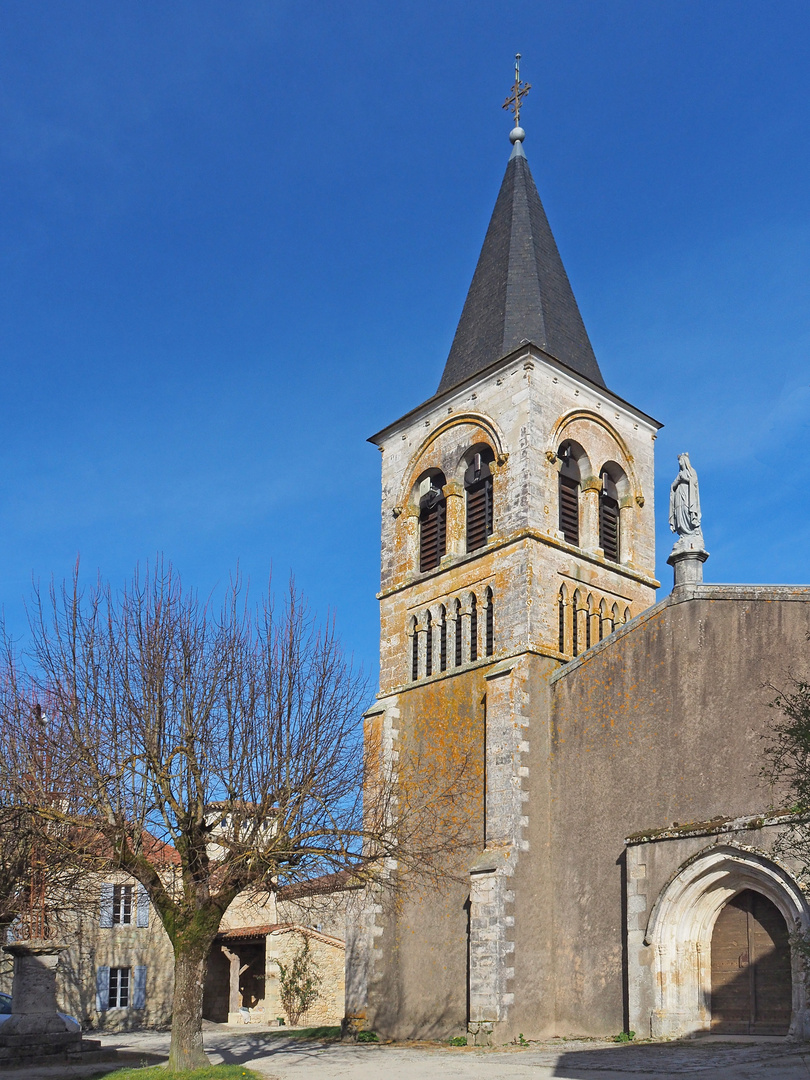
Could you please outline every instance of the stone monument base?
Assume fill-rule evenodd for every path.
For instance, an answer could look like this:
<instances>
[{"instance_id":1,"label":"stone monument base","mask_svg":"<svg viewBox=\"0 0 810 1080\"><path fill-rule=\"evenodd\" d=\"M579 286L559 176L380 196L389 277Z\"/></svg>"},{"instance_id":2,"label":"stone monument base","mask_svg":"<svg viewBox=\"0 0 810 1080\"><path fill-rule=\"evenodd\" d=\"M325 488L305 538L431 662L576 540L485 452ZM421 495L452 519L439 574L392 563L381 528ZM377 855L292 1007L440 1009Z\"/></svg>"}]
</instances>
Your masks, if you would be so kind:
<instances>
[{"instance_id":1,"label":"stone monument base","mask_svg":"<svg viewBox=\"0 0 810 1080\"><path fill-rule=\"evenodd\" d=\"M12 991L12 1013L0 1027L0 1065L7 1067L19 1066L38 1062L58 1064L69 1061L85 1061L101 1053L100 1042L83 1042L80 1024L57 1011L55 975L59 956L66 947L51 941L28 940L4 946L4 951L14 956L14 979Z\"/></svg>"}]
</instances>

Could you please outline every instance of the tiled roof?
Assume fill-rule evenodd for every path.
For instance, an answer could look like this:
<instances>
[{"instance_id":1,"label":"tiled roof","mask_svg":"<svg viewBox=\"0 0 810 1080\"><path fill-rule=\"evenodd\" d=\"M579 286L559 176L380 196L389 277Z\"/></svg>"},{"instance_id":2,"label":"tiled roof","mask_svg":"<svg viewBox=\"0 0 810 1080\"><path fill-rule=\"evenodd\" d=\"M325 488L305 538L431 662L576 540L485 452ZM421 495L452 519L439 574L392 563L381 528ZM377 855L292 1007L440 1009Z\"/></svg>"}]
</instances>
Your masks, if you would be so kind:
<instances>
[{"instance_id":1,"label":"tiled roof","mask_svg":"<svg viewBox=\"0 0 810 1080\"><path fill-rule=\"evenodd\" d=\"M305 934L310 937L338 947L345 947L345 942L341 939L323 933L312 928L295 923L279 923L275 924L262 924L254 926L238 927L228 929L220 932L218 938L225 941L240 940L276 934L296 932Z\"/></svg>"},{"instance_id":2,"label":"tiled roof","mask_svg":"<svg viewBox=\"0 0 810 1080\"><path fill-rule=\"evenodd\" d=\"M149 862L155 867L168 866L180 866L180 854L172 845L160 840L144 829L142 835L143 850Z\"/></svg>"},{"instance_id":3,"label":"tiled roof","mask_svg":"<svg viewBox=\"0 0 810 1080\"><path fill-rule=\"evenodd\" d=\"M342 870L334 873L324 875L304 881L296 882L282 886L278 891L278 900L292 900L304 896L319 895L354 888L360 888L364 884L348 870Z\"/></svg>"}]
</instances>

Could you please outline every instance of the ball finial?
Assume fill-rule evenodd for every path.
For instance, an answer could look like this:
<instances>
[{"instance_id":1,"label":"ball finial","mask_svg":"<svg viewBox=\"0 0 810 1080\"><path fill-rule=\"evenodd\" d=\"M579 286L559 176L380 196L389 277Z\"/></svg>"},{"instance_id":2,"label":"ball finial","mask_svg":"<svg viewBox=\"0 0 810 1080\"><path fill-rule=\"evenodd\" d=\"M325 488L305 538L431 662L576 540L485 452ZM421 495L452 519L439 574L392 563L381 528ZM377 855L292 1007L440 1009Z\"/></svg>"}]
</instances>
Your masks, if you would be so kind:
<instances>
[{"instance_id":1,"label":"ball finial","mask_svg":"<svg viewBox=\"0 0 810 1080\"><path fill-rule=\"evenodd\" d=\"M525 138L525 132L523 128L517 125L510 133L509 137L510 141L513 145L518 142L522 142Z\"/></svg>"}]
</instances>

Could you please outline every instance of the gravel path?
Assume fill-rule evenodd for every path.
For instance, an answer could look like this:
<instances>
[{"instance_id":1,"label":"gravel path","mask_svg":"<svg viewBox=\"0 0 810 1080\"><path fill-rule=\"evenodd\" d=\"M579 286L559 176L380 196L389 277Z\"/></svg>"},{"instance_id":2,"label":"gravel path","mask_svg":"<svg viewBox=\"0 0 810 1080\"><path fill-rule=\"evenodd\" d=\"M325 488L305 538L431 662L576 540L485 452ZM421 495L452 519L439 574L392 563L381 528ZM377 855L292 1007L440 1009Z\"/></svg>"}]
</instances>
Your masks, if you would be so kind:
<instances>
[{"instance_id":1,"label":"gravel path","mask_svg":"<svg viewBox=\"0 0 810 1080\"><path fill-rule=\"evenodd\" d=\"M783 1040L753 1040L729 1043L713 1038L681 1043L618 1045L593 1041L563 1040L497 1049L456 1048L432 1044L364 1045L314 1042L269 1035L266 1030L222 1028L205 1032L206 1047L212 1060L245 1064L272 1080L489 1080L613 1080L622 1075L639 1080L667 1080L672 1077L703 1080L810 1080L810 1045L792 1045ZM105 1047L116 1047L134 1055L133 1065L151 1055L166 1056L170 1039L167 1033L133 1032L97 1035ZM97 1076L102 1066L61 1067L45 1069L35 1067L6 1073L8 1080L75 1080Z\"/></svg>"}]
</instances>

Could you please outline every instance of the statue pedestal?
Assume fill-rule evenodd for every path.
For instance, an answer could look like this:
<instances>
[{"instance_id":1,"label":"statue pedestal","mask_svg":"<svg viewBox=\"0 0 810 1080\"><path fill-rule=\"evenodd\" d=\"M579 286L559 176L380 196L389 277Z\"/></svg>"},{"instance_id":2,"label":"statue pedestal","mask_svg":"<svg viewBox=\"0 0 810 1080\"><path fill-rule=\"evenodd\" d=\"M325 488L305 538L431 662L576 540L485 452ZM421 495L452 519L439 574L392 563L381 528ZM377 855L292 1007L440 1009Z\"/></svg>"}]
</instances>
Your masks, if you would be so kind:
<instances>
[{"instance_id":1,"label":"statue pedestal","mask_svg":"<svg viewBox=\"0 0 810 1080\"><path fill-rule=\"evenodd\" d=\"M7 1048L28 1049L37 1046L42 1048L68 1050L81 1047L81 1031L79 1025L59 1014L56 1001L56 969L60 955L67 947L50 941L29 940L4 946L4 951L15 957L12 996L12 1014L0 1028L0 1042Z\"/></svg>"},{"instance_id":2,"label":"statue pedestal","mask_svg":"<svg viewBox=\"0 0 810 1080\"><path fill-rule=\"evenodd\" d=\"M679 550L677 543L666 562L674 568L674 588L683 585L701 584L703 580L703 565L709 557L709 553L702 549L683 548Z\"/></svg>"}]
</instances>

